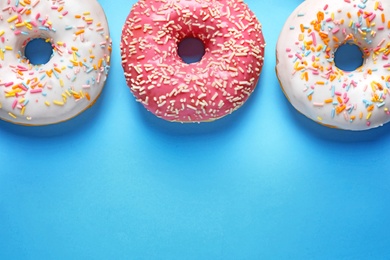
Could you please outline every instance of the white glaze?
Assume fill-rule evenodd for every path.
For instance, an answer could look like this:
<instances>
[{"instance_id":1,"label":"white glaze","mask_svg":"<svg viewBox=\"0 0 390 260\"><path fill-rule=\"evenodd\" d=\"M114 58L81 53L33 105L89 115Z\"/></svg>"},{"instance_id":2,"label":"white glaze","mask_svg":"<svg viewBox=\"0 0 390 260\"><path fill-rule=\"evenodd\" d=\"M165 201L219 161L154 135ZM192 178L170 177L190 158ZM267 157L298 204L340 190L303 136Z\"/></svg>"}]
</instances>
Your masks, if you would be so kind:
<instances>
[{"instance_id":1,"label":"white glaze","mask_svg":"<svg viewBox=\"0 0 390 260\"><path fill-rule=\"evenodd\" d=\"M284 92L291 103L297 110L309 118L321 124L342 129L355 130L364 130L380 126L390 120L389 112L390 104L389 95L390 79L388 53L390 46L388 23L390 18L390 2L371 0L364 1L356 0L345 1L341 0L329 1L307 0L300 5L288 18L278 40L277 47L277 75ZM338 47L346 43L355 44L366 53L363 66L352 72L345 72L338 69L333 62L334 53ZM329 35L328 51L325 50L326 46L318 31L314 30L314 25L318 20L317 16L320 11L324 14L324 20L320 22L320 32ZM385 18L382 22L382 13ZM304 27L301 32L301 23Z\"/></svg>"},{"instance_id":2,"label":"white glaze","mask_svg":"<svg viewBox=\"0 0 390 260\"><path fill-rule=\"evenodd\" d=\"M32 125L45 125L65 121L77 115L92 105L99 96L105 83L109 68L111 48L111 41L107 21L103 10L96 0L81 1L75 0L31 0L30 4L25 0L0 0L0 34L2 34L0 44L0 118L17 124ZM29 41L36 38L42 38L51 42L53 47L53 56L47 64L35 66L31 65L24 56L24 48ZM40 85L33 84L40 81ZM12 19L17 15L18 19Z\"/></svg>"}]
</instances>

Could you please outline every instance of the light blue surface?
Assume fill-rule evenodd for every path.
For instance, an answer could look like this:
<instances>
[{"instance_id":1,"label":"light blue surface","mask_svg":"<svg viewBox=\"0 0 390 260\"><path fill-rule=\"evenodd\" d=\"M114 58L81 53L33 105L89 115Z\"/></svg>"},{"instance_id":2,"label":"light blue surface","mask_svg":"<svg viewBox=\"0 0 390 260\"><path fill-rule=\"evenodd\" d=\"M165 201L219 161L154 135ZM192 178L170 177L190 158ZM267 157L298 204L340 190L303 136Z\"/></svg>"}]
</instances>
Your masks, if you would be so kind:
<instances>
[{"instance_id":1,"label":"light blue surface","mask_svg":"<svg viewBox=\"0 0 390 260\"><path fill-rule=\"evenodd\" d=\"M43 127L22 127L0 121L0 259L390 259L390 173L389 169L390 125L364 132L348 132L325 128L298 114L287 101L280 88L274 71L276 41L285 20L301 1L246 1L262 23L267 44L265 64L258 87L246 104L234 114L213 123L201 124L178 124L164 122L147 112L136 102L126 86L120 61L119 43L122 25L134 1L119 0L115 1L101 0L109 21L114 45L111 74L101 97L94 107L74 119L58 125Z\"/></svg>"}]
</instances>

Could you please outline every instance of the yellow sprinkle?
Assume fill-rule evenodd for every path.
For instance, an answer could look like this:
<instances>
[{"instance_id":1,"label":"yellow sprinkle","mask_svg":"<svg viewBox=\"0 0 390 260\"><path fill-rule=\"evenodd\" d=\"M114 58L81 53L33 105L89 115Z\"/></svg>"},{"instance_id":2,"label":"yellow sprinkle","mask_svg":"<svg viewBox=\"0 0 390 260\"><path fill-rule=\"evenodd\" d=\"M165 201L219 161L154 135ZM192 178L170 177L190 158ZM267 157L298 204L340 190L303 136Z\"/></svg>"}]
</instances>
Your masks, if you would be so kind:
<instances>
[{"instance_id":1,"label":"yellow sprinkle","mask_svg":"<svg viewBox=\"0 0 390 260\"><path fill-rule=\"evenodd\" d=\"M371 118L372 112L369 112L366 118L368 120Z\"/></svg>"},{"instance_id":2,"label":"yellow sprinkle","mask_svg":"<svg viewBox=\"0 0 390 260\"><path fill-rule=\"evenodd\" d=\"M17 118L15 115L10 112L9 111L8 115L15 119Z\"/></svg>"},{"instance_id":3,"label":"yellow sprinkle","mask_svg":"<svg viewBox=\"0 0 390 260\"><path fill-rule=\"evenodd\" d=\"M10 23L16 20L18 17L19 16L15 15L11 17L6 21L9 23Z\"/></svg>"},{"instance_id":4,"label":"yellow sprinkle","mask_svg":"<svg viewBox=\"0 0 390 260\"><path fill-rule=\"evenodd\" d=\"M3 36L5 32L3 29L1 32L0 30L0 36Z\"/></svg>"},{"instance_id":5,"label":"yellow sprinkle","mask_svg":"<svg viewBox=\"0 0 390 260\"><path fill-rule=\"evenodd\" d=\"M46 101L45 104L46 106L50 106L50 102L48 101Z\"/></svg>"},{"instance_id":6,"label":"yellow sprinkle","mask_svg":"<svg viewBox=\"0 0 390 260\"><path fill-rule=\"evenodd\" d=\"M5 46L5 49L10 51L14 49L10 46Z\"/></svg>"},{"instance_id":7,"label":"yellow sprinkle","mask_svg":"<svg viewBox=\"0 0 390 260\"><path fill-rule=\"evenodd\" d=\"M20 114L23 115L25 114L26 107L24 106L21 111Z\"/></svg>"},{"instance_id":8,"label":"yellow sprinkle","mask_svg":"<svg viewBox=\"0 0 390 260\"><path fill-rule=\"evenodd\" d=\"M62 106L64 105L64 102L59 101L55 100L53 102L55 105Z\"/></svg>"}]
</instances>

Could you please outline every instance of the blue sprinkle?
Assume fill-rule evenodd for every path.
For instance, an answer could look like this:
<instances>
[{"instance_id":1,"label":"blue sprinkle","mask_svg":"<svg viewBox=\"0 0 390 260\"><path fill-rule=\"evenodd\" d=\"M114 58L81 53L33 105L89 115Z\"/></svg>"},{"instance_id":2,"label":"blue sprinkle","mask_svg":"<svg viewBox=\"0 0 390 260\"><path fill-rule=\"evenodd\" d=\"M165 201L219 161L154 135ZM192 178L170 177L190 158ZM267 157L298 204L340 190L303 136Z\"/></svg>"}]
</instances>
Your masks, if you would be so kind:
<instances>
[{"instance_id":1,"label":"blue sprinkle","mask_svg":"<svg viewBox=\"0 0 390 260\"><path fill-rule=\"evenodd\" d=\"M385 102L381 102L383 103L380 103L376 106L379 108L383 107L385 104Z\"/></svg>"},{"instance_id":2,"label":"blue sprinkle","mask_svg":"<svg viewBox=\"0 0 390 260\"><path fill-rule=\"evenodd\" d=\"M53 70L52 69L53 73L57 79L59 79L59 75L58 75L57 71Z\"/></svg>"},{"instance_id":3,"label":"blue sprinkle","mask_svg":"<svg viewBox=\"0 0 390 260\"><path fill-rule=\"evenodd\" d=\"M361 3L357 6L361 9L365 9L366 7L366 5L362 3Z\"/></svg>"}]
</instances>

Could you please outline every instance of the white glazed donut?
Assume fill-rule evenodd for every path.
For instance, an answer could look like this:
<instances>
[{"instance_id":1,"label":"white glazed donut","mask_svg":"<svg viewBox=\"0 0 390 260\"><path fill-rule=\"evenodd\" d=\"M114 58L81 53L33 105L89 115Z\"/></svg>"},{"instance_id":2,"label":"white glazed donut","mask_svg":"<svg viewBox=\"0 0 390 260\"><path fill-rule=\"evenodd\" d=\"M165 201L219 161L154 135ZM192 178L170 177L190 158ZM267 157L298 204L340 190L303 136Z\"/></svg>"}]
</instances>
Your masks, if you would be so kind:
<instances>
[{"instance_id":1,"label":"white glazed donut","mask_svg":"<svg viewBox=\"0 0 390 260\"><path fill-rule=\"evenodd\" d=\"M111 41L107 21L103 10L96 0L81 1L75 0L0 0L0 118L17 124L30 125L45 125L65 121L77 115L92 105L99 96L105 83L109 68L111 48ZM25 56L25 47L32 40L38 38L44 39L52 44L53 53L49 62L41 65L32 65Z\"/></svg>"},{"instance_id":2,"label":"white glazed donut","mask_svg":"<svg viewBox=\"0 0 390 260\"><path fill-rule=\"evenodd\" d=\"M280 35L277 45L277 60L276 71L282 88L287 98L296 109L309 118L321 124L337 128L351 130L365 130L380 126L390 120L390 99L389 95L390 81L390 41L389 36L390 20L390 2L373 0L336 0L332 1L306 0L289 17ZM364 55L364 61L362 66L354 71L346 72L336 67L334 60L334 53L342 44L353 44L358 46Z\"/></svg>"}]
</instances>

